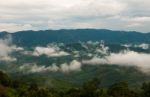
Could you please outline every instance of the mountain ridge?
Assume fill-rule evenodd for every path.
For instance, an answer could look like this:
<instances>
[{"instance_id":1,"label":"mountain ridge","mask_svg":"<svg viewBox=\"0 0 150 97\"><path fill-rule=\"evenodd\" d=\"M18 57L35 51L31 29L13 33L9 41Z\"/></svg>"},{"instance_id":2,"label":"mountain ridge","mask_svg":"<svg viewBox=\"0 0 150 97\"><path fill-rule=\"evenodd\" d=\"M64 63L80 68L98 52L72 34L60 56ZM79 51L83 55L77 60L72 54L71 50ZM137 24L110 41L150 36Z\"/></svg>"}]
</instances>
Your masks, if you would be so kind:
<instances>
[{"instance_id":1,"label":"mountain ridge","mask_svg":"<svg viewBox=\"0 0 150 97\"><path fill-rule=\"evenodd\" d=\"M25 31L20 31L15 33L1 32L0 34L0 38L2 38L7 35L7 34L12 36L13 40L13 42L19 45L25 45L29 46L38 45L45 45L49 43L56 42L68 43L72 43L82 41L84 42L89 41L99 41L103 40L109 43L118 43L116 44L125 43L150 43L150 33L142 33L134 31L116 31L104 29L63 29L59 30L49 30L31 31L33 30Z\"/></svg>"}]
</instances>

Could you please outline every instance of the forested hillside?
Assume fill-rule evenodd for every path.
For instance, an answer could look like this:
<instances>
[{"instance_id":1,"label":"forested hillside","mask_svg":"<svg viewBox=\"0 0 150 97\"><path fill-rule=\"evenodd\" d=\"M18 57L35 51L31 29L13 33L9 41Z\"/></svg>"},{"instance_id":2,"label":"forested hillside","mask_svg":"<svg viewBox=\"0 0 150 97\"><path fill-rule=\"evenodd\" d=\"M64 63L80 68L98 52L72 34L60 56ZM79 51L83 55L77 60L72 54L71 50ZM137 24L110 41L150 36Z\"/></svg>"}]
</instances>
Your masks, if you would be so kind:
<instances>
[{"instance_id":1,"label":"forested hillside","mask_svg":"<svg viewBox=\"0 0 150 97\"><path fill-rule=\"evenodd\" d=\"M142 84L141 88L133 90L128 87L128 83L126 82L119 82L114 84L107 88L105 88L101 87L101 83L100 79L95 78L89 81L84 83L81 87L77 87L75 88L73 87L67 90L61 90L61 91L51 88L52 87L46 88L42 88L37 85L36 82L31 83L33 84L28 84L27 82L20 80L16 80L14 77L13 79L9 76L6 74L2 72L0 72L0 97L150 97L150 83L143 83L143 86Z\"/></svg>"}]
</instances>

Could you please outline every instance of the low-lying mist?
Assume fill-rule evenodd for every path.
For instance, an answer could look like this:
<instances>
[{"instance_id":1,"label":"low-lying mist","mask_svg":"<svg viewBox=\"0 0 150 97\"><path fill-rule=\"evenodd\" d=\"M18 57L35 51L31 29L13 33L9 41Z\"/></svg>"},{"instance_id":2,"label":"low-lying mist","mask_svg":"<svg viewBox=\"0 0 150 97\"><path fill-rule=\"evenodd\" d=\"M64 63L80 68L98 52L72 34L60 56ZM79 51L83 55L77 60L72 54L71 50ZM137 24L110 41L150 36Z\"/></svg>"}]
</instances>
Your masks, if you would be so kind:
<instances>
[{"instance_id":1,"label":"low-lying mist","mask_svg":"<svg viewBox=\"0 0 150 97\"><path fill-rule=\"evenodd\" d=\"M64 63L58 66L56 64L52 64L52 65L46 67L45 65L39 66L36 64L25 64L19 67L19 69L25 73L29 73L44 72L49 71L53 72L57 72L58 71L66 73L72 71L80 71L81 69L81 63L76 60L74 60L69 63Z\"/></svg>"},{"instance_id":2,"label":"low-lying mist","mask_svg":"<svg viewBox=\"0 0 150 97\"><path fill-rule=\"evenodd\" d=\"M112 46L113 45L105 45L104 41L98 42L94 42L90 41L86 42L80 42L76 44L67 45L62 43L51 43L46 46L45 47L41 46L32 47L28 50L22 47L19 47L12 43L12 39L11 36L8 36L4 39L0 39L0 61L4 61L9 62L16 61L17 64L17 60L20 62L18 68L20 72L36 73L37 72L64 72L81 71L83 66L88 65L93 65L91 66L100 65L109 65L130 66L134 66L138 68L141 71L145 73L149 73L150 71L150 53L142 52L135 51L130 49L130 47L135 48L141 48L141 49L149 51L150 50L149 45L144 43L140 44L118 44L119 50L118 48L116 53L112 51L117 49ZM38 58L42 56L43 55L47 56L48 59L55 58L55 62L44 64L42 64L40 60L32 63L27 60L26 61L25 63L21 63L21 61L17 59L18 58L11 54L14 52L20 52L16 54L23 54L18 56L22 57L26 57L30 56L32 58ZM68 56L72 58L73 59L69 60L63 57ZM63 58L62 61L58 60L59 58ZM119 48L121 47L125 48L123 49ZM57 62L60 61L59 63ZM39 64L40 61L40 66Z\"/></svg>"},{"instance_id":3,"label":"low-lying mist","mask_svg":"<svg viewBox=\"0 0 150 97\"><path fill-rule=\"evenodd\" d=\"M98 57L96 57L96 56L89 60L83 60L82 63L84 64L95 65L99 65L103 64L112 65L127 66L135 66L139 68L139 70L143 71L144 72L148 72L146 73L150 72L150 54L142 53L140 53L132 51L123 51L119 53L109 53L111 54L102 58Z\"/></svg>"}]
</instances>

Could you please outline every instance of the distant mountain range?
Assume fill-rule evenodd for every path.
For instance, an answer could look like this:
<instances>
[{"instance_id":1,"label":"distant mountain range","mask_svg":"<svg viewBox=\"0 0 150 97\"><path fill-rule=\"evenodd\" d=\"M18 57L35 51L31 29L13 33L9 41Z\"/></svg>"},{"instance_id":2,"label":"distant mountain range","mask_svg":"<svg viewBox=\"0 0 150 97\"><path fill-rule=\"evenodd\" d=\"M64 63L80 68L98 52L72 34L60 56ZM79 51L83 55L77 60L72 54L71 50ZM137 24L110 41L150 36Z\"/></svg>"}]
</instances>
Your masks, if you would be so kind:
<instances>
[{"instance_id":1,"label":"distant mountain range","mask_svg":"<svg viewBox=\"0 0 150 97\"><path fill-rule=\"evenodd\" d=\"M45 45L52 42L56 42L71 43L82 41L97 41L104 40L105 42L112 43L150 43L150 33L142 33L133 31L127 32L129 31L115 31L103 29L71 29L67 30L63 29L61 30L53 30L35 31L20 31L15 33L1 32L0 35L1 38L7 35L8 34L12 35L14 43L15 43L22 46L28 46L41 45Z\"/></svg>"}]
</instances>

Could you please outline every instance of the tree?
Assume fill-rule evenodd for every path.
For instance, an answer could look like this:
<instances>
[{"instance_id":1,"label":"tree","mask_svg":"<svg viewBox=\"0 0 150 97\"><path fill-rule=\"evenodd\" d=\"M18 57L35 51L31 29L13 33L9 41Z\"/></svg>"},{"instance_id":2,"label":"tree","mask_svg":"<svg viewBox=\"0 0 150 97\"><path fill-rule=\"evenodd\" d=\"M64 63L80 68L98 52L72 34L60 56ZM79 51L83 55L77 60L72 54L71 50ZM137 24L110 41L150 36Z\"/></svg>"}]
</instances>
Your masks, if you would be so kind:
<instances>
[{"instance_id":1,"label":"tree","mask_svg":"<svg viewBox=\"0 0 150 97\"><path fill-rule=\"evenodd\" d=\"M88 82L83 84L81 91L81 97L96 97L97 93L96 95L97 92L96 92L98 89L100 85L100 80L97 78L94 79Z\"/></svg>"},{"instance_id":2,"label":"tree","mask_svg":"<svg viewBox=\"0 0 150 97\"><path fill-rule=\"evenodd\" d=\"M5 87L0 85L0 97L7 97L6 88Z\"/></svg>"},{"instance_id":3,"label":"tree","mask_svg":"<svg viewBox=\"0 0 150 97\"><path fill-rule=\"evenodd\" d=\"M150 97L150 83L143 83L141 90L142 88L142 97Z\"/></svg>"},{"instance_id":4,"label":"tree","mask_svg":"<svg viewBox=\"0 0 150 97\"><path fill-rule=\"evenodd\" d=\"M70 89L66 92L64 97L80 97L81 96L81 92L80 89L76 88L72 88Z\"/></svg>"},{"instance_id":5,"label":"tree","mask_svg":"<svg viewBox=\"0 0 150 97\"><path fill-rule=\"evenodd\" d=\"M1 71L0 72L0 84L4 86L10 86L11 84L11 80L8 75L4 73Z\"/></svg>"},{"instance_id":6,"label":"tree","mask_svg":"<svg viewBox=\"0 0 150 97\"><path fill-rule=\"evenodd\" d=\"M130 92L127 82L118 82L120 83L116 83L111 86L108 90L108 94L111 96L116 97L129 97Z\"/></svg>"}]
</instances>

